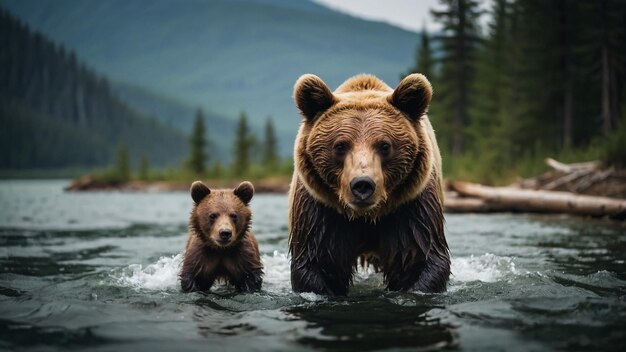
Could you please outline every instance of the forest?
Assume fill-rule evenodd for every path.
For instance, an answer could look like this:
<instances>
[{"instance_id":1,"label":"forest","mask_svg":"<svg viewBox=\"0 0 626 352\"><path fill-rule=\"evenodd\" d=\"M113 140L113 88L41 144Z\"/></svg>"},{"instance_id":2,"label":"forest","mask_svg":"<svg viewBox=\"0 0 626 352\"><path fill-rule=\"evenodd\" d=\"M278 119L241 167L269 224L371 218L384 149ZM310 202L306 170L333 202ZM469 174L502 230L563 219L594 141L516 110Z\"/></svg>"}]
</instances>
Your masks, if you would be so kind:
<instances>
[{"instance_id":1,"label":"forest","mask_svg":"<svg viewBox=\"0 0 626 352\"><path fill-rule=\"evenodd\" d=\"M435 94L429 112L442 151L445 178L501 184L544 171L544 158L552 157L565 162L600 160L609 165L626 166L626 76L626 0L495 0L487 11L479 0L441 0L438 8L430 13L443 29L437 32L422 31L416 44L414 64L398 76L414 72L424 73L433 84ZM212 139L216 132L216 120L199 108L195 114L194 127L188 136L131 107L113 91L108 80L79 61L75 53L48 40L2 10L0 14L0 39L4 50L0 51L0 119L4 128L0 131L0 169L51 169L79 167L84 170L114 165L101 174L109 178L190 179L198 176L214 178L286 176L291 173L291 160L281 156L273 119L266 116L263 131L252 131L247 114L242 111L227 133L218 132L220 140ZM487 26L482 25L481 18L487 18Z\"/></svg>"},{"instance_id":2,"label":"forest","mask_svg":"<svg viewBox=\"0 0 626 352\"><path fill-rule=\"evenodd\" d=\"M515 177L534 174L544 168L543 160L550 155L570 162L585 159L598 159L612 165L626 166L626 88L624 84L626 76L626 2L622 0L495 0L491 9L487 28L480 28L479 19L486 14L477 0L440 0L442 9L430 12L443 29L440 33L422 32L414 66L408 72L423 72L433 83L435 93L429 114L437 133L444 160L444 174L448 178L470 179L490 183L506 182Z\"/></svg>"},{"instance_id":3,"label":"forest","mask_svg":"<svg viewBox=\"0 0 626 352\"><path fill-rule=\"evenodd\" d=\"M99 75L78 60L75 53L53 43L30 29L5 11L0 9L0 70L0 119L2 126L0 133L0 169L7 170L80 168L84 170L109 164L114 160L117 146L125 145L130 153L131 159L138 162L141 157L149 158L154 165L164 165L176 163L186 154L187 145L183 134L131 108L114 94L107 79Z\"/></svg>"}]
</instances>

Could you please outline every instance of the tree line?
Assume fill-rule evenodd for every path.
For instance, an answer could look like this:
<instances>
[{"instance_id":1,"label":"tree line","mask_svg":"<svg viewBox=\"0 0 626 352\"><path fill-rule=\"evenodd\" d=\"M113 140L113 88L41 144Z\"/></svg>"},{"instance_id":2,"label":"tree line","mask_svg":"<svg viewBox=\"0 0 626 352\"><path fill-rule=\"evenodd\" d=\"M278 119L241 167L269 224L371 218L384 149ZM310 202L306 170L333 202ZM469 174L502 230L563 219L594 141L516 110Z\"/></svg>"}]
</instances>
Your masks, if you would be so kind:
<instances>
[{"instance_id":1,"label":"tree line","mask_svg":"<svg viewBox=\"0 0 626 352\"><path fill-rule=\"evenodd\" d=\"M282 159L278 152L278 142L272 118L268 117L264 126L263 140L259 140L249 127L247 114L243 111L239 116L232 147L233 160L229 166L223 166L219 159L211 160L210 151L210 142L207 137L204 117L201 109L197 109L193 129L189 139L190 153L185 162L185 168L193 174L219 178L226 177L260 177L285 174L291 171L291 161Z\"/></svg>"},{"instance_id":2,"label":"tree line","mask_svg":"<svg viewBox=\"0 0 626 352\"><path fill-rule=\"evenodd\" d=\"M516 175L537 171L546 156L560 156L565 159L599 158L610 164L626 165L626 86L626 0L494 0L486 32L479 26L479 18L485 14L478 0L440 0L441 10L431 11L432 16L442 27L441 31L431 35L425 29L422 33L415 64L409 71L425 73L433 84L435 92L429 114L437 133L444 160L444 172L453 177L471 178L491 182Z\"/></svg>"}]
</instances>

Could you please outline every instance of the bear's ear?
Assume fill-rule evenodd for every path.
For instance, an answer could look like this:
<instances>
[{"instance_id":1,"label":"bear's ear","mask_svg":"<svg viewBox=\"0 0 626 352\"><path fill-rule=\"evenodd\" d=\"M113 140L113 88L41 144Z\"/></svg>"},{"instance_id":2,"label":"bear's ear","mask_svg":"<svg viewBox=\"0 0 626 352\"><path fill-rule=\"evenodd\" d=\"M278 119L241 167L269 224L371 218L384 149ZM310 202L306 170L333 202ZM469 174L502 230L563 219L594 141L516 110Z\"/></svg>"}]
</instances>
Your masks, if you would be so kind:
<instances>
[{"instance_id":1,"label":"bear's ear","mask_svg":"<svg viewBox=\"0 0 626 352\"><path fill-rule=\"evenodd\" d=\"M254 194L254 188L251 182L247 181L244 181L239 184L234 190L234 194L246 205L248 205Z\"/></svg>"},{"instance_id":2,"label":"bear's ear","mask_svg":"<svg viewBox=\"0 0 626 352\"><path fill-rule=\"evenodd\" d=\"M391 104L404 113L412 120L416 121L425 114L432 98L432 86L425 76L421 74L410 74L401 81L396 88L393 93L389 96L388 100Z\"/></svg>"},{"instance_id":3,"label":"bear's ear","mask_svg":"<svg viewBox=\"0 0 626 352\"><path fill-rule=\"evenodd\" d=\"M306 120L312 122L322 113L334 104L336 100L333 94L324 82L317 76L310 74L304 74L296 82L294 88L294 99L297 106Z\"/></svg>"},{"instance_id":4,"label":"bear's ear","mask_svg":"<svg viewBox=\"0 0 626 352\"><path fill-rule=\"evenodd\" d=\"M190 191L192 199L193 199L196 204L199 204L205 197L209 195L211 191L210 190L205 184L200 181L196 181L192 183Z\"/></svg>"}]
</instances>

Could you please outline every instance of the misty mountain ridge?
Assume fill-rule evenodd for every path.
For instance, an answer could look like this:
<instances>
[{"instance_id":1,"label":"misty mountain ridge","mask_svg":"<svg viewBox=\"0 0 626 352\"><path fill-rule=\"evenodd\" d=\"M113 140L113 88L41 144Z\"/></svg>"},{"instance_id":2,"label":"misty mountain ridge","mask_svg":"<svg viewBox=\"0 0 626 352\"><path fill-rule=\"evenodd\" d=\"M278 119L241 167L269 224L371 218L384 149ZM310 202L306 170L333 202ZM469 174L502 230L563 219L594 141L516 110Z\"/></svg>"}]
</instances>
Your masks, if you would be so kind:
<instances>
[{"instance_id":1,"label":"misty mountain ridge","mask_svg":"<svg viewBox=\"0 0 626 352\"><path fill-rule=\"evenodd\" d=\"M169 108L153 109L152 114L186 131L192 117L188 113L201 106L208 115L216 116L213 129L231 128L219 118L225 116L234 121L242 110L246 112L254 129L259 131L269 115L273 117L279 136L282 155L290 154L294 136L299 124L299 117L291 96L293 84L300 75L308 72L319 75L332 89L354 74L372 73L393 87L398 82L400 73L405 72L413 60L419 35L382 23L363 20L337 12L310 1L266 0L217 0L208 2L196 0L181 2L162 0L145 1L129 0L87 1L57 0L0 0L0 4L38 30L74 50L88 63L111 78L122 83L119 94L133 106L142 105L145 111L145 93L150 90L158 96L170 97L184 113L178 120L165 113ZM219 129L217 144L225 145L229 131ZM125 83L142 89L136 90L124 88ZM212 134L212 123L207 123L207 130Z\"/></svg>"}]
</instances>

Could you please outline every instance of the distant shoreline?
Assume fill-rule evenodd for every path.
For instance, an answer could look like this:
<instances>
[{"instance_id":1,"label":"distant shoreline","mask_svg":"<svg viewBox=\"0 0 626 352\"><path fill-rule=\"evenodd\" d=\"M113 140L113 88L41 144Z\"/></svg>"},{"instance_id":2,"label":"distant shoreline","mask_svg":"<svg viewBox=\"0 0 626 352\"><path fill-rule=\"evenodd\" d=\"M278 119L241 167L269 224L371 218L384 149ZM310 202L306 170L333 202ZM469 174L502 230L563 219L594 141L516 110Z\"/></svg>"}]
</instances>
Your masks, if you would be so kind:
<instances>
[{"instance_id":1,"label":"distant shoreline","mask_svg":"<svg viewBox=\"0 0 626 352\"><path fill-rule=\"evenodd\" d=\"M94 192L111 191L134 192L148 192L152 193L163 192L187 192L192 182L174 181L141 181L137 180L125 182L116 182L100 180L92 176L87 175L71 181L64 189L65 191L78 192ZM257 193L288 193L290 180L284 177L275 177L258 180L250 180L253 184ZM206 180L202 179L209 187L216 188L235 188L242 180Z\"/></svg>"}]
</instances>

